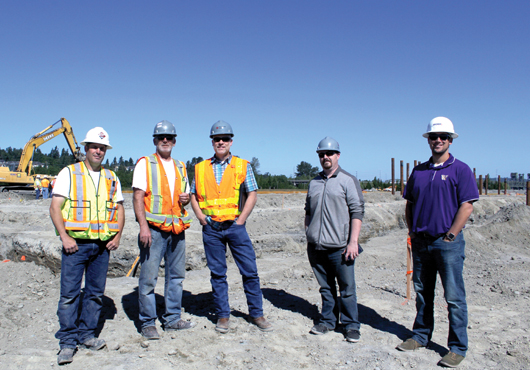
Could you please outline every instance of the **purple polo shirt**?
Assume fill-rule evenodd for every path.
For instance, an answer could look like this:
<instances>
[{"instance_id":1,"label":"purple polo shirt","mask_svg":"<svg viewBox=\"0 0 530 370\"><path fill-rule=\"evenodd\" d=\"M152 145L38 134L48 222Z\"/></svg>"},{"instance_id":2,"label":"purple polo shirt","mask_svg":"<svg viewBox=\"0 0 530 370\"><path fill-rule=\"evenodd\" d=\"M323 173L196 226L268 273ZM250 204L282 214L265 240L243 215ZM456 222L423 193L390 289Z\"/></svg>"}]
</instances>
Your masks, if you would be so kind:
<instances>
[{"instance_id":1,"label":"purple polo shirt","mask_svg":"<svg viewBox=\"0 0 530 370\"><path fill-rule=\"evenodd\" d=\"M412 232L417 233L423 232L435 237L449 230L459 208L462 203L475 201L479 199L478 189L474 175L469 166L450 155L449 159L443 165L436 167L430 160L415 167L405 188L404 198L412 203Z\"/></svg>"}]
</instances>

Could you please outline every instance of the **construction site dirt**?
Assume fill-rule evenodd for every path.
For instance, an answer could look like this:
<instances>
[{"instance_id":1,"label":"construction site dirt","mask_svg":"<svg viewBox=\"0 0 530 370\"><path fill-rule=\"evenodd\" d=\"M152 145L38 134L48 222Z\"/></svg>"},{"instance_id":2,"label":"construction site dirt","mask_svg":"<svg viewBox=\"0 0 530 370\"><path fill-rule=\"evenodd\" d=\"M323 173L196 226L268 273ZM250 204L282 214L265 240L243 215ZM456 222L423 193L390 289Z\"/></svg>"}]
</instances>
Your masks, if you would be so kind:
<instances>
[{"instance_id":1,"label":"construction site dirt","mask_svg":"<svg viewBox=\"0 0 530 370\"><path fill-rule=\"evenodd\" d=\"M196 218L186 232L187 254L187 275L184 281L183 318L198 323L193 329L166 333L159 327L161 340L147 342L138 334L138 277L126 277L138 253L137 237L139 229L134 216L131 194L125 194L126 225L119 249L112 252L103 309L97 334L107 341L107 348L96 352L79 349L68 369L79 369L196 369L436 369L438 360L447 352L448 321L446 304L440 281L437 285L435 305L435 331L429 347L409 353L399 352L394 347L410 336L415 314L414 291L409 302L406 298L406 247L407 229L404 222L405 201L397 194L374 192L365 194L365 216L361 233L361 243L365 252L357 259L355 267L362 340L357 343L347 342L340 330L317 336L308 333L317 318L321 303L318 284L308 263L303 223L305 193L259 194L257 204L246 225L255 247L263 294L265 315L274 326L274 332L262 332L248 321L246 301L240 276L229 255L229 295L232 314L229 334L220 334L214 331L215 321L209 274L202 244L201 228ZM482 195L464 231L467 243L464 274L469 311L469 350L461 369L526 369L530 361L530 312L530 211L523 196ZM34 201L32 194L0 193L0 202L0 276L3 288L0 297L0 369L36 369L57 368L58 341L53 337L59 326L56 313L59 296L61 243L54 230L48 212L50 199ZM160 279L156 290L159 313L163 312L164 281Z\"/></svg>"}]
</instances>

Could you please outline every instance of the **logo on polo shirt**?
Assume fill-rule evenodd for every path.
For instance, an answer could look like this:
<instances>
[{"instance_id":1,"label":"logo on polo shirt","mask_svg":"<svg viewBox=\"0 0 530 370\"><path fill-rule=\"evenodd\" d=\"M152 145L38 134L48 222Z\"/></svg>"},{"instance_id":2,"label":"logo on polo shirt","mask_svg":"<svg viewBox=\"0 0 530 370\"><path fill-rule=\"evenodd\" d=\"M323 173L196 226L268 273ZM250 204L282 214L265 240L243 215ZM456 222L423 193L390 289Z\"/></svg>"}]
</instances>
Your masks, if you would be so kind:
<instances>
[{"instance_id":1,"label":"logo on polo shirt","mask_svg":"<svg viewBox=\"0 0 530 370\"><path fill-rule=\"evenodd\" d=\"M441 175L441 179L444 181L447 179L448 175Z\"/></svg>"}]
</instances>

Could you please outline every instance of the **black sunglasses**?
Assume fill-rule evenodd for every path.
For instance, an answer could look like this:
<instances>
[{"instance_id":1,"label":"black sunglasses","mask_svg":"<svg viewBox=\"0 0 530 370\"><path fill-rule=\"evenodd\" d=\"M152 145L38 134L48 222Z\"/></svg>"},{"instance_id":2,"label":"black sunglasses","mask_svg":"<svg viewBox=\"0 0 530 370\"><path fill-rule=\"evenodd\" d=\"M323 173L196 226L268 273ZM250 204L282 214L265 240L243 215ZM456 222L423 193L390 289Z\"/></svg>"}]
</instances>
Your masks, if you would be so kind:
<instances>
[{"instance_id":1,"label":"black sunglasses","mask_svg":"<svg viewBox=\"0 0 530 370\"><path fill-rule=\"evenodd\" d=\"M167 141L171 141L176 138L174 137L176 136L171 135L157 135L156 138L161 141L163 141L165 138Z\"/></svg>"},{"instance_id":2,"label":"black sunglasses","mask_svg":"<svg viewBox=\"0 0 530 370\"><path fill-rule=\"evenodd\" d=\"M319 152L318 154L319 158L324 158L325 154L327 157L331 157L337 153L338 152L332 151L328 151L326 152Z\"/></svg>"},{"instance_id":3,"label":"black sunglasses","mask_svg":"<svg viewBox=\"0 0 530 370\"><path fill-rule=\"evenodd\" d=\"M218 142L222 141L226 143L226 142L230 142L232 139L233 138L227 136L225 137L215 137L214 136L213 141L217 143Z\"/></svg>"},{"instance_id":4,"label":"black sunglasses","mask_svg":"<svg viewBox=\"0 0 530 370\"><path fill-rule=\"evenodd\" d=\"M449 140L450 136L449 134L429 134L429 139L432 141L434 141L438 139L439 138L443 141Z\"/></svg>"}]
</instances>

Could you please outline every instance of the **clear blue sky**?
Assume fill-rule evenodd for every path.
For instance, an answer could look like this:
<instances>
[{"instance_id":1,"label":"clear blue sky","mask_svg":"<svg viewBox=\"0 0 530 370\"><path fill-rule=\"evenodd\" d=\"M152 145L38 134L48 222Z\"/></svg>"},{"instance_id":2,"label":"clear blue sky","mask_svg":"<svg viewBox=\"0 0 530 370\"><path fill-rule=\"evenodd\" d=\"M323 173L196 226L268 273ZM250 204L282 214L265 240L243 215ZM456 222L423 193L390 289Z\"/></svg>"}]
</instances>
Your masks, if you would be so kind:
<instances>
[{"instance_id":1,"label":"clear blue sky","mask_svg":"<svg viewBox=\"0 0 530 370\"><path fill-rule=\"evenodd\" d=\"M362 179L390 178L390 157L409 162L428 159L430 153L426 140L421 136L431 118L442 115L451 118L460 137L455 140L450 151L481 174L509 176L510 172L530 173L529 158L523 151L530 136L530 1L311 1L307 0L215 1L36 1L2 0L0 10L0 126L0 148L22 148L32 135L63 117L69 120L79 143L91 127L102 126L108 131L113 148L106 157L136 158L154 152L151 136L155 122L165 119L175 124L178 134L174 157L185 161L197 156L210 157L213 153L207 131L219 118L232 124L235 134L232 152L246 159L259 158L261 173L292 175L301 160L319 166L315 150L319 140L328 135L338 140L342 148L341 167ZM46 154L55 146L67 148L64 138L57 138L40 147Z\"/></svg>"}]
</instances>

